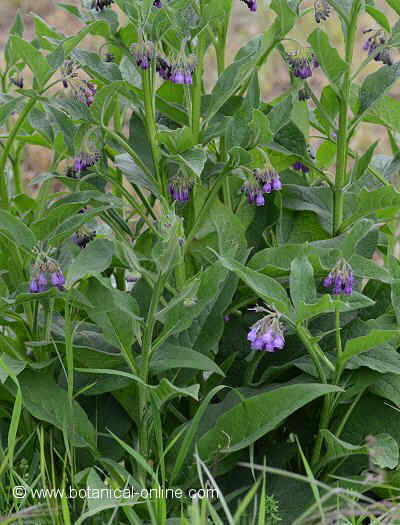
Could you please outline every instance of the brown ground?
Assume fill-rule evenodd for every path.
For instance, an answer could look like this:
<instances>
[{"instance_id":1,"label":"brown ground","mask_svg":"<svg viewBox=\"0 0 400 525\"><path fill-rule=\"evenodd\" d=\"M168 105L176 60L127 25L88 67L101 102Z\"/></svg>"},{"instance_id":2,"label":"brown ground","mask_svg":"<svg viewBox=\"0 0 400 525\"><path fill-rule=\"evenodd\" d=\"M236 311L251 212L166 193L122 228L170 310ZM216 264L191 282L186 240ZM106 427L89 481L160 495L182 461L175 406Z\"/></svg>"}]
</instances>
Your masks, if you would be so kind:
<instances>
[{"instance_id":1,"label":"brown ground","mask_svg":"<svg viewBox=\"0 0 400 525\"><path fill-rule=\"evenodd\" d=\"M68 35L73 34L79 26L78 21L56 5L56 0L0 0L0 53L7 38L7 34L17 10L21 8L26 26L26 38L31 39L33 35L33 26L29 13L33 12L45 18L48 23L58 28ZM227 63L231 60L239 48L251 37L263 31L269 23L272 14L260 9L256 16L248 11L243 3L236 0L235 11L231 26ZM261 79L264 96L266 100L270 99L278 95L290 85L286 67L283 63L279 54L275 53L271 58L266 70L262 72ZM387 143L382 131L370 125L365 127L359 135L354 146L361 151L365 150L372 141L376 139L378 133L383 139L378 152L383 153L387 151ZM48 155L32 147L25 160L25 170L36 175L47 168ZM307 36L315 26L314 15L310 13L299 22L290 36L306 43ZM342 46L340 25L337 16L332 16L324 25L330 35L331 43L340 50ZM364 15L358 37L358 53L355 58L359 63L365 57L365 53L362 49L362 43L365 39L362 29L374 26L374 22L368 15ZM393 23L397 19L393 11L388 8L383 0L377 0L376 5L384 10ZM214 58L211 54L209 58L209 83L211 86L215 78ZM313 79L314 86L318 90L325 80L318 73ZM67 3L80 5L80 0L63 0ZM312 6L312 0L303 1L303 6ZM369 66L368 71L376 69L376 63ZM95 46L94 42L86 41L86 45ZM400 95L399 87L394 96Z\"/></svg>"}]
</instances>

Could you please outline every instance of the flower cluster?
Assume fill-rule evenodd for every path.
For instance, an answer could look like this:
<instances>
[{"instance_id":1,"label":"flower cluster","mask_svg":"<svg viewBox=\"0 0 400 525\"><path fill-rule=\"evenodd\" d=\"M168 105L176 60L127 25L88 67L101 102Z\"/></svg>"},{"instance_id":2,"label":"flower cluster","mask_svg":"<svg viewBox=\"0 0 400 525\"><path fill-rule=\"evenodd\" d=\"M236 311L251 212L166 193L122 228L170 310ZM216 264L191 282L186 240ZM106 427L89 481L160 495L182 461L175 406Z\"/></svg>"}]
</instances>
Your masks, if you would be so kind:
<instances>
[{"instance_id":1,"label":"flower cluster","mask_svg":"<svg viewBox=\"0 0 400 525\"><path fill-rule=\"evenodd\" d=\"M30 293L38 293L46 291L49 287L53 286L57 288L62 292L64 289L65 280L63 272L57 262L46 256L44 258L35 264L33 271L33 276L30 282L29 289Z\"/></svg>"},{"instance_id":2,"label":"flower cluster","mask_svg":"<svg viewBox=\"0 0 400 525\"><path fill-rule=\"evenodd\" d=\"M247 6L250 10L250 11L255 12L257 11L257 1L255 0L242 0Z\"/></svg>"},{"instance_id":3,"label":"flower cluster","mask_svg":"<svg viewBox=\"0 0 400 525\"><path fill-rule=\"evenodd\" d=\"M15 77L13 77L10 79L11 83L20 89L23 89L24 85L24 79L22 75L18 75Z\"/></svg>"},{"instance_id":4,"label":"flower cluster","mask_svg":"<svg viewBox=\"0 0 400 525\"><path fill-rule=\"evenodd\" d=\"M314 10L315 18L316 22L319 23L322 21L326 21L329 17L331 12L331 9L329 3L325 0L315 0L314 6Z\"/></svg>"},{"instance_id":5,"label":"flower cluster","mask_svg":"<svg viewBox=\"0 0 400 525\"><path fill-rule=\"evenodd\" d=\"M264 194L268 194L272 192L281 190L282 186L279 173L275 171L273 167L268 163L267 167L262 170L254 170L253 174L249 176L245 183L243 185L241 191L247 196L249 204L256 204L256 206L263 206L265 202Z\"/></svg>"},{"instance_id":6,"label":"flower cluster","mask_svg":"<svg viewBox=\"0 0 400 525\"><path fill-rule=\"evenodd\" d=\"M62 80L64 88L68 88L70 86L73 94L79 101L89 107L93 104L97 89L94 83L85 79L79 78L78 72L79 66L73 60L66 60L61 71L62 75Z\"/></svg>"},{"instance_id":7,"label":"flower cluster","mask_svg":"<svg viewBox=\"0 0 400 525\"><path fill-rule=\"evenodd\" d=\"M297 171L301 171L303 174L307 174L310 170L311 169L302 163L303 162L297 161L292 166L293 169Z\"/></svg>"},{"instance_id":8,"label":"flower cluster","mask_svg":"<svg viewBox=\"0 0 400 525\"><path fill-rule=\"evenodd\" d=\"M314 69L320 66L313 52L308 48L300 48L295 51L287 54L287 59L292 72L295 77L299 78L304 80L312 76L313 69Z\"/></svg>"},{"instance_id":9,"label":"flower cluster","mask_svg":"<svg viewBox=\"0 0 400 525\"><path fill-rule=\"evenodd\" d=\"M335 266L324 280L322 285L326 288L332 288L333 295L339 295L343 293L348 296L352 294L353 290L354 279L352 269L350 265L342 258L337 261Z\"/></svg>"},{"instance_id":10,"label":"flower cluster","mask_svg":"<svg viewBox=\"0 0 400 525\"><path fill-rule=\"evenodd\" d=\"M157 8L161 8L163 7L162 2L161 0L154 0L153 5L153 6Z\"/></svg>"},{"instance_id":11,"label":"flower cluster","mask_svg":"<svg viewBox=\"0 0 400 525\"><path fill-rule=\"evenodd\" d=\"M143 70L146 70L150 68L151 61L155 58L155 48L153 42L149 41L144 41L142 38L140 41L131 45L130 50L136 62L137 66Z\"/></svg>"},{"instance_id":12,"label":"flower cluster","mask_svg":"<svg viewBox=\"0 0 400 525\"><path fill-rule=\"evenodd\" d=\"M258 313L263 312L268 314L251 326L247 336L248 341L250 341L252 350L263 350L269 352L273 352L284 348L285 341L283 333L283 328L280 322L280 314L276 312L272 312L262 307L256 307L252 309Z\"/></svg>"},{"instance_id":13,"label":"flower cluster","mask_svg":"<svg viewBox=\"0 0 400 525\"><path fill-rule=\"evenodd\" d=\"M186 202L189 200L192 189L194 185L194 181L193 178L183 174L177 174L172 177L169 182L168 186L168 190L171 196L174 201L182 202Z\"/></svg>"},{"instance_id":14,"label":"flower cluster","mask_svg":"<svg viewBox=\"0 0 400 525\"><path fill-rule=\"evenodd\" d=\"M386 43L387 39L384 32L381 30L373 31L373 34L368 38L363 47L364 50L367 51L369 56L374 55L374 60L379 61L387 65L392 65L393 63L391 55L389 49L383 47ZM364 32L367 33L373 30L368 30ZM383 48L376 52L377 48Z\"/></svg>"},{"instance_id":15,"label":"flower cluster","mask_svg":"<svg viewBox=\"0 0 400 525\"><path fill-rule=\"evenodd\" d=\"M171 63L164 57L158 56L157 58L156 69L162 79L168 80L175 84L182 84L191 85L193 82L193 75L196 65L196 58L193 54L188 57L181 57Z\"/></svg>"},{"instance_id":16,"label":"flower cluster","mask_svg":"<svg viewBox=\"0 0 400 525\"><path fill-rule=\"evenodd\" d=\"M73 165L73 169L76 173L80 173L95 165L100 159L100 153L96 151L92 153L82 152L74 159Z\"/></svg>"},{"instance_id":17,"label":"flower cluster","mask_svg":"<svg viewBox=\"0 0 400 525\"><path fill-rule=\"evenodd\" d=\"M91 9L95 9L97 11L102 11L104 8L109 7L114 3L114 0L93 0L91 5Z\"/></svg>"},{"instance_id":18,"label":"flower cluster","mask_svg":"<svg viewBox=\"0 0 400 525\"><path fill-rule=\"evenodd\" d=\"M86 248L87 244L93 240L96 236L96 231L91 231L86 228L87 227L82 227L81 229L73 234L71 239L74 244L76 245L80 248Z\"/></svg>"}]
</instances>

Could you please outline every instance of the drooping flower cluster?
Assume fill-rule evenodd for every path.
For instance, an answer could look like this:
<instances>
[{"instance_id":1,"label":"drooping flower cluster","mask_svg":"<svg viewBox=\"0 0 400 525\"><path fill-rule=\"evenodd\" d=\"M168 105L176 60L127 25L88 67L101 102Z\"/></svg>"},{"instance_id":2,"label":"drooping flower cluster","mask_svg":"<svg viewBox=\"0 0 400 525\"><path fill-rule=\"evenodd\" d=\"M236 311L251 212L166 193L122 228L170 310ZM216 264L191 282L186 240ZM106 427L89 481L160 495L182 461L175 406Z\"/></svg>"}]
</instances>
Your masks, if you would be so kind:
<instances>
[{"instance_id":1,"label":"drooping flower cluster","mask_svg":"<svg viewBox=\"0 0 400 525\"><path fill-rule=\"evenodd\" d=\"M392 65L393 61L389 49L382 47L386 45L387 39L385 33L381 30L374 31L372 30L363 31L366 33L373 31L371 36L368 38L363 47L364 50L367 51L369 56L374 55L374 60L379 61L387 65ZM376 54L376 50L381 47L382 48Z\"/></svg>"},{"instance_id":2,"label":"drooping flower cluster","mask_svg":"<svg viewBox=\"0 0 400 525\"><path fill-rule=\"evenodd\" d=\"M80 78L78 74L79 65L71 60L66 60L61 70L63 86L67 89L70 85L73 94L79 101L89 107L93 104L97 89L94 83L85 79Z\"/></svg>"},{"instance_id":3,"label":"drooping flower cluster","mask_svg":"<svg viewBox=\"0 0 400 525\"><path fill-rule=\"evenodd\" d=\"M287 54L287 59L291 70L294 76L304 80L312 76L313 69L314 69L320 66L314 54L310 48L300 48L295 51Z\"/></svg>"},{"instance_id":4,"label":"drooping flower cluster","mask_svg":"<svg viewBox=\"0 0 400 525\"><path fill-rule=\"evenodd\" d=\"M38 293L46 291L49 287L53 286L57 288L62 292L64 289L65 280L63 272L57 262L47 256L43 256L34 266L32 276L29 287L29 291L32 293Z\"/></svg>"},{"instance_id":5,"label":"drooping flower cluster","mask_svg":"<svg viewBox=\"0 0 400 525\"><path fill-rule=\"evenodd\" d=\"M96 231L94 231L88 230L84 225L82 228L73 234L71 238L72 242L80 248L86 248L87 244L93 240L96 236Z\"/></svg>"},{"instance_id":6,"label":"drooping flower cluster","mask_svg":"<svg viewBox=\"0 0 400 525\"><path fill-rule=\"evenodd\" d=\"M308 88L306 87L302 87L304 88L299 89L298 94L298 100L301 101L305 101L310 99L311 97L311 95Z\"/></svg>"},{"instance_id":7,"label":"drooping flower cluster","mask_svg":"<svg viewBox=\"0 0 400 525\"><path fill-rule=\"evenodd\" d=\"M92 153L85 152L81 152L74 160L73 164L73 168L76 173L80 173L95 165L100 159L100 152L96 151Z\"/></svg>"},{"instance_id":8,"label":"drooping flower cluster","mask_svg":"<svg viewBox=\"0 0 400 525\"><path fill-rule=\"evenodd\" d=\"M249 176L245 183L243 185L241 191L247 196L249 204L254 204L257 206L263 206L265 203L265 199L264 195L272 192L281 190L282 185L278 171L277 173L269 162L263 170L254 170L253 174Z\"/></svg>"},{"instance_id":9,"label":"drooping flower cluster","mask_svg":"<svg viewBox=\"0 0 400 525\"><path fill-rule=\"evenodd\" d=\"M171 196L174 201L182 202L186 202L190 199L190 195L194 184L193 178L184 174L178 174L171 177L168 186L168 190Z\"/></svg>"},{"instance_id":10,"label":"drooping flower cluster","mask_svg":"<svg viewBox=\"0 0 400 525\"><path fill-rule=\"evenodd\" d=\"M131 45L130 50L135 60L137 66L143 70L146 70L150 68L151 61L155 58L155 48L153 42L149 41L145 41L141 38L138 42Z\"/></svg>"},{"instance_id":11,"label":"drooping flower cluster","mask_svg":"<svg viewBox=\"0 0 400 525\"><path fill-rule=\"evenodd\" d=\"M247 6L250 10L250 11L255 12L257 11L257 1L255 0L242 0Z\"/></svg>"},{"instance_id":12,"label":"drooping flower cluster","mask_svg":"<svg viewBox=\"0 0 400 525\"><path fill-rule=\"evenodd\" d=\"M351 295L353 291L354 278L351 266L341 257L337 262L335 266L324 280L322 285L326 288L332 288L332 293L335 295L339 295L343 293L345 295Z\"/></svg>"},{"instance_id":13,"label":"drooping flower cluster","mask_svg":"<svg viewBox=\"0 0 400 525\"><path fill-rule=\"evenodd\" d=\"M96 9L96 11L102 11L104 8L109 7L114 3L114 0L92 0L91 9Z\"/></svg>"},{"instance_id":14,"label":"drooping flower cluster","mask_svg":"<svg viewBox=\"0 0 400 525\"><path fill-rule=\"evenodd\" d=\"M157 57L156 69L162 79L168 80L175 84L180 84L191 85L193 82L193 75L196 65L196 58L193 54L186 57L182 55L170 63L167 58L160 56Z\"/></svg>"},{"instance_id":15,"label":"drooping flower cluster","mask_svg":"<svg viewBox=\"0 0 400 525\"><path fill-rule=\"evenodd\" d=\"M280 321L280 314L274 311L270 311L262 307L256 307L252 309L258 313L262 312L268 314L251 326L247 336L248 341L250 341L252 350L263 350L269 352L273 352L277 350L283 349L285 342L282 325Z\"/></svg>"},{"instance_id":16,"label":"drooping flower cluster","mask_svg":"<svg viewBox=\"0 0 400 525\"><path fill-rule=\"evenodd\" d=\"M163 7L162 2L161 0L154 0L153 5L153 6L157 8L161 8Z\"/></svg>"},{"instance_id":17,"label":"drooping flower cluster","mask_svg":"<svg viewBox=\"0 0 400 525\"><path fill-rule=\"evenodd\" d=\"M329 17L331 12L331 9L329 3L325 0L315 0L314 5L314 9L315 19L318 24L322 21L326 21Z\"/></svg>"}]
</instances>

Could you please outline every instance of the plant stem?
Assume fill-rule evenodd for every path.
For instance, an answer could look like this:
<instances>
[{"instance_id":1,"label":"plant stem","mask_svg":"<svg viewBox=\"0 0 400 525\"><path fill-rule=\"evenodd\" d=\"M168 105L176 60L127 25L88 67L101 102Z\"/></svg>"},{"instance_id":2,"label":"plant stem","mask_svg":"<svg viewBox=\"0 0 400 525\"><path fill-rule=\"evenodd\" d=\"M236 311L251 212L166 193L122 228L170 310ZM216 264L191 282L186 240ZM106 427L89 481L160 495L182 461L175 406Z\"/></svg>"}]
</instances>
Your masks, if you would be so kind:
<instances>
[{"instance_id":1,"label":"plant stem","mask_svg":"<svg viewBox=\"0 0 400 525\"><path fill-rule=\"evenodd\" d=\"M163 195L166 196L166 185L162 178L160 167L161 159L161 154L158 140L158 136L155 118L155 111L153 97L153 69L150 69L143 71L142 76L145 113L145 119L148 136L152 153L155 174L158 182L162 190Z\"/></svg>"},{"instance_id":2,"label":"plant stem","mask_svg":"<svg viewBox=\"0 0 400 525\"><path fill-rule=\"evenodd\" d=\"M341 357L342 351L341 330L340 315L340 311L337 307L335 313L335 325L336 345L337 355L339 359Z\"/></svg>"},{"instance_id":3,"label":"plant stem","mask_svg":"<svg viewBox=\"0 0 400 525\"><path fill-rule=\"evenodd\" d=\"M160 272L152 296L146 321L146 327L144 332L142 348L141 377L146 385L148 384L149 366L152 350L152 344L157 310L168 274ZM148 392L146 386L138 385L139 393L139 449L142 456L147 460L148 452L148 428L145 421L148 404ZM145 474L141 471L141 477L143 478Z\"/></svg>"},{"instance_id":4,"label":"plant stem","mask_svg":"<svg viewBox=\"0 0 400 525\"><path fill-rule=\"evenodd\" d=\"M339 232L343 219L344 193L343 189L347 182L348 130L348 110L351 87L351 70L358 17L360 9L360 0L356 0L353 8L351 20L347 30L346 41L345 59L347 66L344 76L340 101L339 116L339 124L337 150L336 172L334 196L333 236Z\"/></svg>"},{"instance_id":5,"label":"plant stem","mask_svg":"<svg viewBox=\"0 0 400 525\"><path fill-rule=\"evenodd\" d=\"M206 35L204 29L198 34L197 57L197 63L194 75L192 91L192 118L191 120L193 137L195 144L199 144L201 124L201 103L203 87L204 57L206 49ZM200 16L203 16L203 2L200 0Z\"/></svg>"}]
</instances>

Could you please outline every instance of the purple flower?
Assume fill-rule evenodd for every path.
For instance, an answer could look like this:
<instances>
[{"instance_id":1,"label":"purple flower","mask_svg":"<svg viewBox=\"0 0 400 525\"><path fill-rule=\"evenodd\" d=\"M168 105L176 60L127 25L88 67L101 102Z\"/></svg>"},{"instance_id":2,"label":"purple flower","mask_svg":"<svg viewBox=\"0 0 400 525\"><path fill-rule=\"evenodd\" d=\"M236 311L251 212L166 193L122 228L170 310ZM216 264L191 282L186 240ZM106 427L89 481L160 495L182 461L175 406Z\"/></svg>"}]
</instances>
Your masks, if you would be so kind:
<instances>
[{"instance_id":1,"label":"purple flower","mask_svg":"<svg viewBox=\"0 0 400 525\"><path fill-rule=\"evenodd\" d=\"M64 290L65 278L63 273L60 269L57 271L52 273L51 276L51 284L56 287L60 290Z\"/></svg>"},{"instance_id":2,"label":"purple flower","mask_svg":"<svg viewBox=\"0 0 400 525\"><path fill-rule=\"evenodd\" d=\"M269 352L273 352L283 348L285 343L282 326L279 320L280 315L276 312L271 312L262 307L257 307L253 309L257 312L265 312L268 314L251 326L246 339L251 343L251 349L256 350L261 350Z\"/></svg>"},{"instance_id":3,"label":"purple flower","mask_svg":"<svg viewBox=\"0 0 400 525\"><path fill-rule=\"evenodd\" d=\"M373 31L372 34L363 45L363 50L368 51L368 55L370 56L374 55L374 60L379 61L387 65L392 65L393 61L389 49L383 47L386 43L387 39L385 34L382 30ZM382 48L377 54L376 51L378 48ZM371 30L368 30L364 32L371 32Z\"/></svg>"},{"instance_id":4,"label":"purple flower","mask_svg":"<svg viewBox=\"0 0 400 525\"><path fill-rule=\"evenodd\" d=\"M186 202L190 199L190 195L194 184L193 178L183 175L179 174L172 177L169 182L168 186L168 190L171 196L174 201L182 202Z\"/></svg>"},{"instance_id":5,"label":"purple flower","mask_svg":"<svg viewBox=\"0 0 400 525\"><path fill-rule=\"evenodd\" d=\"M95 152L91 153L81 152L74 160L72 169L73 169L75 173L80 173L95 165L99 161L100 157L100 152Z\"/></svg>"},{"instance_id":6,"label":"purple flower","mask_svg":"<svg viewBox=\"0 0 400 525\"><path fill-rule=\"evenodd\" d=\"M315 0L314 5L314 9L315 19L318 24L322 21L326 21L329 17L331 12L331 9L329 3L325 0Z\"/></svg>"},{"instance_id":7,"label":"purple flower","mask_svg":"<svg viewBox=\"0 0 400 525\"><path fill-rule=\"evenodd\" d=\"M73 88L73 90L80 102L84 103L88 108L93 104L94 100L97 90L96 86L91 82L82 79L78 88L79 89Z\"/></svg>"},{"instance_id":8,"label":"purple flower","mask_svg":"<svg viewBox=\"0 0 400 525\"><path fill-rule=\"evenodd\" d=\"M162 5L162 1L160 0L154 0L153 5L153 6L157 8L161 8L163 7Z\"/></svg>"},{"instance_id":9,"label":"purple flower","mask_svg":"<svg viewBox=\"0 0 400 525\"><path fill-rule=\"evenodd\" d=\"M257 1L255 0L242 0L247 6L250 10L250 11L255 12L257 11Z\"/></svg>"},{"instance_id":10,"label":"purple flower","mask_svg":"<svg viewBox=\"0 0 400 525\"><path fill-rule=\"evenodd\" d=\"M72 236L71 238L72 242L80 248L85 248L89 242L93 240L96 236L96 232L95 231L87 232L82 230L82 231L75 232Z\"/></svg>"},{"instance_id":11,"label":"purple flower","mask_svg":"<svg viewBox=\"0 0 400 525\"><path fill-rule=\"evenodd\" d=\"M156 71L159 73L160 77L164 79L165 80L171 80L172 68L172 67L167 60L162 57L157 57L156 67Z\"/></svg>"},{"instance_id":12,"label":"purple flower","mask_svg":"<svg viewBox=\"0 0 400 525\"><path fill-rule=\"evenodd\" d=\"M137 43L131 45L130 50L135 59L137 66L143 70L149 69L151 61L155 58L155 51L154 44L150 41L145 41L141 40Z\"/></svg>"},{"instance_id":13,"label":"purple flower","mask_svg":"<svg viewBox=\"0 0 400 525\"><path fill-rule=\"evenodd\" d=\"M247 195L248 201L251 204L256 204L256 206L263 206L265 203L265 199L264 194L268 194L274 191L278 191L283 187L280 178L279 173L275 171L271 164L268 161L266 168L263 170L255 170L253 176L249 176L245 183L243 185L241 191Z\"/></svg>"},{"instance_id":14,"label":"purple flower","mask_svg":"<svg viewBox=\"0 0 400 525\"><path fill-rule=\"evenodd\" d=\"M314 54L310 50L309 48L299 48L298 50L291 53L287 54L287 59L291 70L294 76L303 80L304 80L312 76L312 69L320 66Z\"/></svg>"},{"instance_id":15,"label":"purple flower","mask_svg":"<svg viewBox=\"0 0 400 525\"><path fill-rule=\"evenodd\" d=\"M292 165L293 169L299 171L303 172L303 174L306 174L311 170L301 162L297 161Z\"/></svg>"},{"instance_id":16,"label":"purple flower","mask_svg":"<svg viewBox=\"0 0 400 525\"><path fill-rule=\"evenodd\" d=\"M31 293L38 293L46 291L48 282L46 276L44 272L40 271L39 274L32 278L29 289Z\"/></svg>"},{"instance_id":17,"label":"purple flower","mask_svg":"<svg viewBox=\"0 0 400 525\"><path fill-rule=\"evenodd\" d=\"M339 295L343 294L348 296L352 294L353 290L354 278L351 266L342 258L337 261L335 266L324 280L322 285L326 288L331 288L334 295Z\"/></svg>"},{"instance_id":18,"label":"purple flower","mask_svg":"<svg viewBox=\"0 0 400 525\"><path fill-rule=\"evenodd\" d=\"M105 8L111 6L114 2L114 0L92 0L91 9L96 9L96 11L101 11Z\"/></svg>"}]
</instances>

